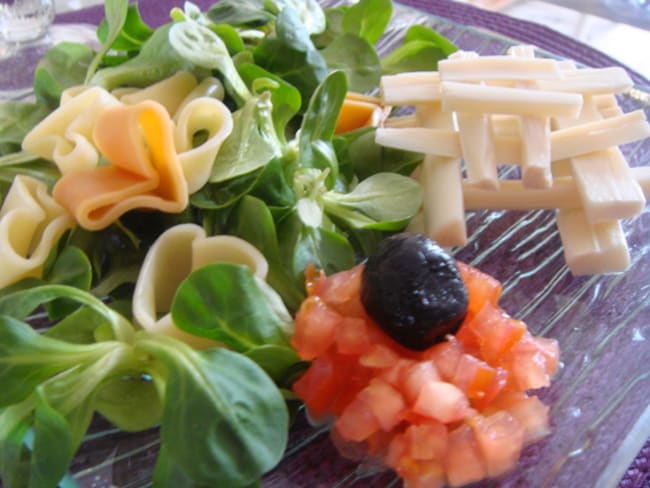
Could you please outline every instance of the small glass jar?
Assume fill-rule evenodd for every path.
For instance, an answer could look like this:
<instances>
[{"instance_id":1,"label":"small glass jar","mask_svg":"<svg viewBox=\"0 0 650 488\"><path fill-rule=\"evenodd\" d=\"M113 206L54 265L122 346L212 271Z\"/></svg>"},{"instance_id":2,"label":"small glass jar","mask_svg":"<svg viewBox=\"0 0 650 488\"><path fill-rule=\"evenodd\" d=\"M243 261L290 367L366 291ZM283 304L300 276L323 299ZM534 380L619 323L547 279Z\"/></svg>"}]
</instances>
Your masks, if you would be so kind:
<instances>
[{"instance_id":1,"label":"small glass jar","mask_svg":"<svg viewBox=\"0 0 650 488\"><path fill-rule=\"evenodd\" d=\"M43 37L46 33L54 18L55 10L53 0L0 0L0 41L8 44L15 43L20 44L34 41Z\"/></svg>"}]
</instances>

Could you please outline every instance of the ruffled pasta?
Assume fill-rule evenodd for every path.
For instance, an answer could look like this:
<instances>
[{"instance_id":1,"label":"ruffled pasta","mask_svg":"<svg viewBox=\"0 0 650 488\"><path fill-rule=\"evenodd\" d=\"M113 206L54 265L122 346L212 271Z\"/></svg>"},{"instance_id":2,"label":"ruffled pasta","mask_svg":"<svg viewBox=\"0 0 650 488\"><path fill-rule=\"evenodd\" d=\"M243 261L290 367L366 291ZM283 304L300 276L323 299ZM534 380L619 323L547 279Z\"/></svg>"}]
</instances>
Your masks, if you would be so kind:
<instances>
[{"instance_id":1,"label":"ruffled pasta","mask_svg":"<svg viewBox=\"0 0 650 488\"><path fill-rule=\"evenodd\" d=\"M195 77L187 72L180 72L145 89L125 88L108 92L102 88L81 86L69 88L62 94L60 107L32 130L24 139L23 149L55 163L63 176L54 189L55 199L73 213L82 227L92 231L108 226L126 211L137 208L150 208L168 212L181 212L187 204L189 194L196 192L207 183L218 151L233 127L232 114L218 98L223 96L223 86L218 79L210 77L197 84ZM199 133L204 142L194 148L194 138ZM106 167L99 162L103 156L112 165Z\"/></svg>"},{"instance_id":2,"label":"ruffled pasta","mask_svg":"<svg viewBox=\"0 0 650 488\"><path fill-rule=\"evenodd\" d=\"M207 183L217 154L224 141L232 131L233 127L232 115L225 105L218 100L206 97L192 99L179 113L174 133L174 139L190 194L197 191ZM200 132L205 132L207 136L206 141L197 147L193 147L193 136Z\"/></svg>"},{"instance_id":3,"label":"ruffled pasta","mask_svg":"<svg viewBox=\"0 0 650 488\"><path fill-rule=\"evenodd\" d=\"M131 89L127 92L123 90L113 92L123 104L133 104L148 100L154 100L163 105L174 121L174 140L190 195L197 191L207 183L214 161L223 141L231 133L233 125L231 111L220 101L224 94L223 84L217 79L210 76L198 84L195 77L187 72L180 72L144 89ZM193 136L198 133L204 133L207 139L199 146L193 148Z\"/></svg>"},{"instance_id":4,"label":"ruffled pasta","mask_svg":"<svg viewBox=\"0 0 650 488\"><path fill-rule=\"evenodd\" d=\"M260 280L265 279L268 269L268 263L260 252L249 243L237 237L224 235L207 237L203 228L195 224L180 224L164 232L151 247L146 256L138 277L133 297L133 312L136 322L145 329L177 338L198 349L203 349L220 345L218 342L187 333L175 326L169 313L174 295L181 282L194 270L204 265L219 262L227 262L247 265Z\"/></svg>"},{"instance_id":5,"label":"ruffled pasta","mask_svg":"<svg viewBox=\"0 0 650 488\"><path fill-rule=\"evenodd\" d=\"M74 226L74 219L59 205L49 196L46 184L29 176L18 175L14 179L0 210L0 289L29 277L41 277L44 262L63 233Z\"/></svg>"},{"instance_id":6,"label":"ruffled pasta","mask_svg":"<svg viewBox=\"0 0 650 488\"><path fill-rule=\"evenodd\" d=\"M173 125L164 107L156 102L146 101L132 106L120 105L104 110L97 119L93 133L93 138L98 148L111 164L65 175L58 181L53 190L54 199L70 211L83 228L94 230L105 228L129 210L141 208L156 209L166 212L175 213L181 212L188 203L187 187L179 159L173 144Z\"/></svg>"},{"instance_id":7,"label":"ruffled pasta","mask_svg":"<svg viewBox=\"0 0 650 488\"><path fill-rule=\"evenodd\" d=\"M22 144L23 149L35 155L54 162L57 166L61 174L65 175L94 168L99 163L99 154L92 140L92 134L98 117L103 113L106 108L119 105L119 101L104 89L97 87L72 90L66 96L62 97L60 107L54 111L30 131L25 137Z\"/></svg>"},{"instance_id":8,"label":"ruffled pasta","mask_svg":"<svg viewBox=\"0 0 650 488\"><path fill-rule=\"evenodd\" d=\"M163 105L171 117L175 114L185 99L197 85L196 79L190 72L180 71L168 78L142 89L131 90L119 92L115 91L113 92L121 102L128 105L132 105L149 100L155 101Z\"/></svg>"}]
</instances>

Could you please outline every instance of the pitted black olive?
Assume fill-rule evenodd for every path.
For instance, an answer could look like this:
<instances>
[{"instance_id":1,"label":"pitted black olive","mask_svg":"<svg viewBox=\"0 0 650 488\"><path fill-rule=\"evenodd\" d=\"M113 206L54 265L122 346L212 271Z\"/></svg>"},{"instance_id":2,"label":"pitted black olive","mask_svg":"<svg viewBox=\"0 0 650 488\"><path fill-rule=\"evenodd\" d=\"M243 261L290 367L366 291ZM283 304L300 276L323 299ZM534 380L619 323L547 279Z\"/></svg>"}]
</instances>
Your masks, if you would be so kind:
<instances>
[{"instance_id":1,"label":"pitted black olive","mask_svg":"<svg viewBox=\"0 0 650 488\"><path fill-rule=\"evenodd\" d=\"M389 336L406 347L415 350L423 350L444 339L447 334L452 334L458 329L466 314L468 303L467 290L454 260L446 251L433 241L420 234L400 233L385 239L368 259L362 276L361 299L366 311Z\"/></svg>"}]
</instances>

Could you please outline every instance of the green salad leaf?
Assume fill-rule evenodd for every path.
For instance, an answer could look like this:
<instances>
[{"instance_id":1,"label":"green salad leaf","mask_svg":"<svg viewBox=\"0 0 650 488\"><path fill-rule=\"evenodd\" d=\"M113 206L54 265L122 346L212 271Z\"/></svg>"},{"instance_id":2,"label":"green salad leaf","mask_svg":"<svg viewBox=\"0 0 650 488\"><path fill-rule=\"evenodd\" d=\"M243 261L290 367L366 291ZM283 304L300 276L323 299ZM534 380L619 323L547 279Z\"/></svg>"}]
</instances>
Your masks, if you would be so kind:
<instances>
[{"instance_id":1,"label":"green salad leaf","mask_svg":"<svg viewBox=\"0 0 650 488\"><path fill-rule=\"evenodd\" d=\"M342 22L343 33L348 33L355 34L365 39L373 46L383 34L390 20L392 13L392 0L360 0L348 8L343 15Z\"/></svg>"},{"instance_id":2,"label":"green salad leaf","mask_svg":"<svg viewBox=\"0 0 650 488\"><path fill-rule=\"evenodd\" d=\"M204 266L193 272L179 287L171 307L171 313L175 324L185 331L222 342L237 351L244 352L255 347L265 345L288 345L288 333L291 328L292 320L279 297L265 282L255 278L249 268L242 265L220 263ZM240 296L246 296L246 300L241 301Z\"/></svg>"},{"instance_id":3,"label":"green salad leaf","mask_svg":"<svg viewBox=\"0 0 650 488\"><path fill-rule=\"evenodd\" d=\"M283 150L283 145L276 132L272 115L272 98L268 91L259 96L252 98L239 110L233 114L233 130L224 143L215 160L210 177L210 182L215 183L222 182L251 172L266 165L271 159L281 154Z\"/></svg>"},{"instance_id":4,"label":"green salad leaf","mask_svg":"<svg viewBox=\"0 0 650 488\"><path fill-rule=\"evenodd\" d=\"M86 75L85 83L88 83L92 78L100 64L103 58L118 37L126 21L128 10L128 0L114 0L105 3L105 20L108 27L108 32L105 40L101 48L96 54L91 62Z\"/></svg>"},{"instance_id":5,"label":"green salad leaf","mask_svg":"<svg viewBox=\"0 0 650 488\"><path fill-rule=\"evenodd\" d=\"M23 102L8 101L4 103L0 104L0 156L13 156L15 152L20 151L20 147L25 135L50 112L50 108L42 104ZM0 162L8 160L4 157L1 157ZM26 161L34 161L33 156ZM0 166L4 167L5 163Z\"/></svg>"},{"instance_id":6,"label":"green salad leaf","mask_svg":"<svg viewBox=\"0 0 650 488\"><path fill-rule=\"evenodd\" d=\"M91 79L90 84L100 86L108 90L123 86L144 87L166 78L179 71L186 70L192 71L193 64L176 51L169 38L169 31L173 25L168 24L155 30L153 34L147 39L136 56L130 58L119 65L107 67L97 71Z\"/></svg>"},{"instance_id":7,"label":"green salad leaf","mask_svg":"<svg viewBox=\"0 0 650 488\"><path fill-rule=\"evenodd\" d=\"M370 91L378 86L382 71L379 57L374 49L367 40L357 35L348 33L336 38L325 48L321 52L330 70L340 70L345 72L350 91L363 92Z\"/></svg>"},{"instance_id":8,"label":"green salad leaf","mask_svg":"<svg viewBox=\"0 0 650 488\"><path fill-rule=\"evenodd\" d=\"M184 59L190 61L195 66L219 71L224 77L226 88L240 106L247 102L251 97L249 90L239 75L226 45L216 33L197 22L190 20L185 20L173 24L169 31L169 40L173 49Z\"/></svg>"},{"instance_id":9,"label":"green salad leaf","mask_svg":"<svg viewBox=\"0 0 650 488\"><path fill-rule=\"evenodd\" d=\"M104 46L109 43L112 36L113 40L110 44L110 49L119 52L137 52L152 34L154 30L143 21L137 5L129 5L126 11L126 16L120 30L117 35L111 35L114 28L121 23L119 19L122 14L121 5L112 13L115 17L114 21L110 23L109 14L99 25L97 31L97 36Z\"/></svg>"},{"instance_id":10,"label":"green salad leaf","mask_svg":"<svg viewBox=\"0 0 650 488\"><path fill-rule=\"evenodd\" d=\"M242 355L224 348L219 348L198 352L163 336L141 340L137 348L160 359L165 366L165 372L154 376L154 382L163 377L165 398L161 434L161 441L167 455L157 461L155 479L170 469L166 464L172 464L199 486L249 486L279 461L286 447L288 427L288 412L284 399L272 381L257 364ZM210 419L205 422L197 422L197 419Z\"/></svg>"},{"instance_id":11,"label":"green salad leaf","mask_svg":"<svg viewBox=\"0 0 650 488\"><path fill-rule=\"evenodd\" d=\"M282 78L300 91L303 103L302 107L303 111L313 92L323 79L327 76L328 70L327 64L321 53L317 50L310 37L309 33L301 22L296 12L291 9L284 9L278 14L276 24L276 35L272 35L264 39L253 51L255 63L266 70Z\"/></svg>"},{"instance_id":12,"label":"green salad leaf","mask_svg":"<svg viewBox=\"0 0 650 488\"><path fill-rule=\"evenodd\" d=\"M92 68L93 52L91 48L82 44L69 42L62 42L51 48L41 59L36 67L34 77L34 96L39 103L51 109L58 107L61 95L64 90L70 87L83 84L87 71Z\"/></svg>"},{"instance_id":13,"label":"green salad leaf","mask_svg":"<svg viewBox=\"0 0 650 488\"><path fill-rule=\"evenodd\" d=\"M274 15L264 8L265 4L264 0L223 0L214 4L207 12L207 17L216 24L230 24L236 26L257 26L266 24L274 19Z\"/></svg>"}]
</instances>

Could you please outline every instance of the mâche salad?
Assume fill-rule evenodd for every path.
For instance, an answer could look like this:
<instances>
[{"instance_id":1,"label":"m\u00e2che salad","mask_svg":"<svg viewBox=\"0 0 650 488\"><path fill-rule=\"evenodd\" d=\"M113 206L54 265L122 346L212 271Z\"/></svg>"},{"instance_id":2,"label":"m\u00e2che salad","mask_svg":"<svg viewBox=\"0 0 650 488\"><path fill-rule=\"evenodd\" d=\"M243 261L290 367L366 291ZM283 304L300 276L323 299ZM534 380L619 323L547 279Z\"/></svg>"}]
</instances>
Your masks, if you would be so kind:
<instances>
[{"instance_id":1,"label":"m\u00e2che salad","mask_svg":"<svg viewBox=\"0 0 650 488\"><path fill-rule=\"evenodd\" d=\"M381 58L375 49L392 16L391 0L361 0L353 5L323 9L315 0L221 1L204 11L189 2L171 11L169 23L152 30L126 0L106 1L104 18L97 31L101 49L65 42L52 47L35 69L33 100L0 104L0 479L7 488L56 486L64 478L96 413L127 433L160 426L160 450L153 474L154 486L254 487L283 457L296 404L313 419L331 424L332 439L343 454L354 451L357 460L374 459L413 487L459 486L514 470L522 449L549 434L549 410L534 392L549 385L558 367L560 347L553 338L536 337L499 306L500 281L450 256L444 247L465 245L465 208L556 208L567 263L575 275L625 270L630 259L619 221L642 212L650 185L648 171L629 168L618 145L650 136L644 113L622 114L614 95L630 86L623 70L590 70L535 56L531 47L519 46L505 56L485 57L462 51L429 27L411 26L397 48ZM500 179L497 163L521 165L521 178Z\"/></svg>"}]
</instances>

